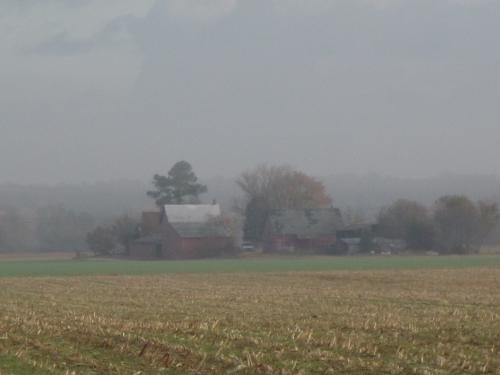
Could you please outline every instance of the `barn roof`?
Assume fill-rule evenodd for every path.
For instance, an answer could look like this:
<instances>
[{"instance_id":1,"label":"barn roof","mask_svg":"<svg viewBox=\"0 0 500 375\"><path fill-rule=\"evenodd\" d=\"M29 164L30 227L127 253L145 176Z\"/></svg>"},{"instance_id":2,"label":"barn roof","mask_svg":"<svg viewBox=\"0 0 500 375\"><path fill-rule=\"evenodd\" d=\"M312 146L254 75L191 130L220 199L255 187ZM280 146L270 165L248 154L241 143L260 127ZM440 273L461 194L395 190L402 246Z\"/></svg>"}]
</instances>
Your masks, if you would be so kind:
<instances>
[{"instance_id":1,"label":"barn roof","mask_svg":"<svg viewBox=\"0 0 500 375\"><path fill-rule=\"evenodd\" d=\"M181 238L202 238L225 237L229 237L230 233L226 227L222 222L212 222L208 221L203 223L170 223L170 224Z\"/></svg>"},{"instance_id":2,"label":"barn roof","mask_svg":"<svg viewBox=\"0 0 500 375\"><path fill-rule=\"evenodd\" d=\"M301 210L293 209L283 209L270 211L267 224L267 233L270 235L293 235L303 239L310 239L324 236L335 235L337 230L341 227L341 219L339 211L334 208L327 208L325 209L305 209Z\"/></svg>"},{"instance_id":3,"label":"barn roof","mask_svg":"<svg viewBox=\"0 0 500 375\"><path fill-rule=\"evenodd\" d=\"M189 205L181 204L183 205L166 205L164 206L166 218L171 223L202 223L208 221L210 218L219 217L221 216L221 210L219 204L211 204Z\"/></svg>"}]
</instances>

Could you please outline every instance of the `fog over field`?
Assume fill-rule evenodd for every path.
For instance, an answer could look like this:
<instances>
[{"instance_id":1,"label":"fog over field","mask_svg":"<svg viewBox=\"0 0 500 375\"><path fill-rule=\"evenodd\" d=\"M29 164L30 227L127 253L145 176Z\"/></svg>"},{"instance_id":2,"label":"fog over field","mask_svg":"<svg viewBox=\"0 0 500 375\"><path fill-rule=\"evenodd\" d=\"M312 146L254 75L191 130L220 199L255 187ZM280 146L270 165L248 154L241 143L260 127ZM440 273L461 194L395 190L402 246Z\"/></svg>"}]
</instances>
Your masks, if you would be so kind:
<instances>
[{"instance_id":1,"label":"fog over field","mask_svg":"<svg viewBox=\"0 0 500 375\"><path fill-rule=\"evenodd\" d=\"M438 197L447 194L464 194L474 199L483 199L489 201L500 201L500 178L492 176L477 176L443 175L437 177L413 179L388 177L373 175L334 175L321 178L332 197L334 205L344 210L351 210L368 220L374 218L380 208L390 205L394 201L401 198L411 199L430 206ZM105 217L127 213L134 215L145 209L152 209L155 203L144 194L150 187L146 181L132 180L116 180L108 182L100 182L88 184L32 185L20 185L6 184L0 185L0 201L4 206L12 206L28 209L34 209L41 206L62 204L69 209L86 212L99 217ZM242 195L233 178L215 177L201 179L208 187L208 193L202 195L202 200L208 203L215 199L227 210L232 209L235 203Z\"/></svg>"},{"instance_id":2,"label":"fog over field","mask_svg":"<svg viewBox=\"0 0 500 375\"><path fill-rule=\"evenodd\" d=\"M132 180L147 183L155 172L165 173L176 160L187 159L207 182L216 175L231 180L243 170L262 162L287 163L316 176L361 176L353 178L324 178L339 205L365 200L382 202L403 194L427 201L444 190L443 184L454 186L455 177L434 179L437 192L427 190L427 178L445 174L498 176L499 147L498 104L500 97L500 2L493 0L270 0L186 0L32 1L5 0L0 3L0 183L28 184L91 183L98 181ZM455 190L471 190L486 198L495 194L496 178L485 177L477 187L467 184ZM354 188L366 181L380 181L370 186ZM374 173L391 178L366 177ZM420 178L413 183L406 178Z\"/></svg>"}]
</instances>

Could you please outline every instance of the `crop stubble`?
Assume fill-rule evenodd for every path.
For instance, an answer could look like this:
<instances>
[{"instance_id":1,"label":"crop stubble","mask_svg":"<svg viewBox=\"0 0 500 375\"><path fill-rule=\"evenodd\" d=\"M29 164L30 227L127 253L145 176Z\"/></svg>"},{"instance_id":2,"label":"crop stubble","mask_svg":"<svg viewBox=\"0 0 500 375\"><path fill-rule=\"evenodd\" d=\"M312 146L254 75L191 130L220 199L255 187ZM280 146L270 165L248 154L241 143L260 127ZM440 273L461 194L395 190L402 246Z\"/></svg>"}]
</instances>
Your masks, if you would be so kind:
<instances>
[{"instance_id":1,"label":"crop stubble","mask_svg":"<svg viewBox=\"0 0 500 375\"><path fill-rule=\"evenodd\" d=\"M67 374L208 374L227 373L250 374L400 374L500 374L500 269L471 269L467 270L445 270L288 273L183 274L159 276L109 276L50 278L0 278L0 374L44 373Z\"/></svg>"}]
</instances>

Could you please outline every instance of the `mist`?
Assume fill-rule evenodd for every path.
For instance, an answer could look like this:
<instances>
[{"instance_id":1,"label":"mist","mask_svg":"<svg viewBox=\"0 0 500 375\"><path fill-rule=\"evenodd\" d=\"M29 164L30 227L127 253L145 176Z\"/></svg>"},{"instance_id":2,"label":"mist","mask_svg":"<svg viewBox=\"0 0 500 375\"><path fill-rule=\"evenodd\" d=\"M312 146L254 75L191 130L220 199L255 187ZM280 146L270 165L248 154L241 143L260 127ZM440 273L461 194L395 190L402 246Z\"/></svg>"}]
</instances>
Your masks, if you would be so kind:
<instances>
[{"instance_id":1,"label":"mist","mask_svg":"<svg viewBox=\"0 0 500 375\"><path fill-rule=\"evenodd\" d=\"M26 184L88 183L124 179L148 182L154 172L165 172L176 160L187 159L205 180L219 175L231 179L245 169L262 162L292 165L316 176L377 174L394 178L426 178L447 173L463 175L498 175L496 163L499 157L498 102L500 98L499 2L493 1L340 0L292 1L199 0L185 1L109 1L105 5L97 1L6 1L0 5L0 130L0 183Z\"/></svg>"}]
</instances>

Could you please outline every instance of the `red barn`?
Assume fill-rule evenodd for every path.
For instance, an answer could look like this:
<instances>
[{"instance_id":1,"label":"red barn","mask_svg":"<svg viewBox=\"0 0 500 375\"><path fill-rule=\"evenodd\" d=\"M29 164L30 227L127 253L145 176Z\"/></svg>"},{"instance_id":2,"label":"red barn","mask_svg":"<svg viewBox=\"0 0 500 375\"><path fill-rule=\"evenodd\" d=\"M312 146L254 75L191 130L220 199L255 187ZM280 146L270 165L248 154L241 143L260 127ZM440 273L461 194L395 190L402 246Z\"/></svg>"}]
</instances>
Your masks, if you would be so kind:
<instances>
[{"instance_id":1,"label":"red barn","mask_svg":"<svg viewBox=\"0 0 500 375\"><path fill-rule=\"evenodd\" d=\"M271 211L267 220L264 233L264 249L269 252L300 252L309 251L320 252L325 250L330 247L335 245L337 240L336 233L341 226L341 216L339 210L334 208L327 208L325 209L283 209Z\"/></svg>"},{"instance_id":2,"label":"red barn","mask_svg":"<svg viewBox=\"0 0 500 375\"><path fill-rule=\"evenodd\" d=\"M163 208L158 227L156 231L134 242L131 251L131 256L138 258L155 258L188 259L209 257L227 253L232 250L233 242L230 232L222 219L220 206L216 204L210 205L167 205ZM143 226L151 227L151 221L153 215L143 215Z\"/></svg>"},{"instance_id":3,"label":"red barn","mask_svg":"<svg viewBox=\"0 0 500 375\"><path fill-rule=\"evenodd\" d=\"M165 257L177 259L188 259L209 257L227 253L231 250L233 242L226 227L220 222L210 222L203 222L205 223L167 222L161 225L164 229L163 234L163 253Z\"/></svg>"},{"instance_id":4,"label":"red barn","mask_svg":"<svg viewBox=\"0 0 500 375\"><path fill-rule=\"evenodd\" d=\"M222 218L220 207L217 203L209 205L165 205L161 222L163 252L164 256L170 258L185 259L200 258L214 256L226 253L231 250L233 243L230 233Z\"/></svg>"}]
</instances>

